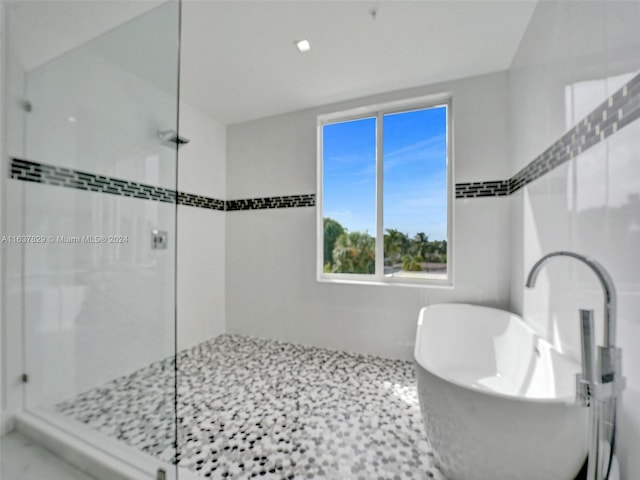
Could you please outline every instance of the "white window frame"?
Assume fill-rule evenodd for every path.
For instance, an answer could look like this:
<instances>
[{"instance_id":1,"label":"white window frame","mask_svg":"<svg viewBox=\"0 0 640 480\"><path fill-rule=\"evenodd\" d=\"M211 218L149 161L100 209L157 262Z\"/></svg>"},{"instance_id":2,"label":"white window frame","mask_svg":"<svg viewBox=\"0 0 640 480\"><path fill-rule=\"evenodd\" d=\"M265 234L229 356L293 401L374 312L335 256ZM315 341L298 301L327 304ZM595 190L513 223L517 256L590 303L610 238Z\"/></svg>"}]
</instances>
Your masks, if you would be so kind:
<instances>
[{"instance_id":1,"label":"white window frame","mask_svg":"<svg viewBox=\"0 0 640 480\"><path fill-rule=\"evenodd\" d=\"M317 197L316 209L317 215L316 262L317 282L352 284L453 287L454 279L454 259L452 254L454 250L454 190L453 186L454 166L453 160L452 97L450 93L434 95L366 106L317 116ZM383 119L384 115L438 107L447 106L446 144L447 194L447 277L441 275L413 277L384 276L384 235L383 212L383 133ZM324 273L323 184L323 126L330 123L343 122L373 117L377 117L376 128L376 260L374 274Z\"/></svg>"}]
</instances>

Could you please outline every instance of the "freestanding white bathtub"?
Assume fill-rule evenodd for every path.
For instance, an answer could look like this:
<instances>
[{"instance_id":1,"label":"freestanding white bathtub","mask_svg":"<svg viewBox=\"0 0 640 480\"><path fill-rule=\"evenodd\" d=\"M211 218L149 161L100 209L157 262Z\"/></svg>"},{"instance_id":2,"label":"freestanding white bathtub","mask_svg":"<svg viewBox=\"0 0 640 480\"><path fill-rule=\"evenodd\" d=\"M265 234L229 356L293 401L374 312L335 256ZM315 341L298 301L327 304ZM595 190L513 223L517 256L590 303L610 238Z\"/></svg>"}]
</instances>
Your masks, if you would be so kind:
<instances>
[{"instance_id":1,"label":"freestanding white bathtub","mask_svg":"<svg viewBox=\"0 0 640 480\"><path fill-rule=\"evenodd\" d=\"M441 304L422 308L419 317L415 347L416 368L420 405L427 434L433 448L436 463L450 480L573 480L585 460L587 449L587 409L577 406L575 399L575 376L581 365L557 351L547 342L539 337L515 314L492 308L463 304Z\"/></svg>"}]
</instances>

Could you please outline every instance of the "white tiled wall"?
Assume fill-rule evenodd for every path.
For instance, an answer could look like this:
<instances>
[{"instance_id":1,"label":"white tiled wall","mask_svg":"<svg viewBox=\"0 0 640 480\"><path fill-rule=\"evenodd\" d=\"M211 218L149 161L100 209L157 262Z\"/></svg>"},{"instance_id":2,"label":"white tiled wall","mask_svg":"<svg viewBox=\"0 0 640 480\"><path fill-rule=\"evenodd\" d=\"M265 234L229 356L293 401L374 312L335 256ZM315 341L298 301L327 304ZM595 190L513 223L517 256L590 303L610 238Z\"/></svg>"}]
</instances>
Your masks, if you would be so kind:
<instances>
[{"instance_id":1,"label":"white tiled wall","mask_svg":"<svg viewBox=\"0 0 640 480\"><path fill-rule=\"evenodd\" d=\"M640 170L637 156L640 149L640 122L636 121L576 158L530 184L512 197L512 247L511 290L512 308L523 313L530 323L559 346L579 358L578 308L594 308L601 338L603 299L600 286L590 270L570 259L553 259L543 270L534 290L524 291L524 276L539 257L554 250L569 250L585 254L602 263L612 275L618 291L618 343L623 349L623 370L628 382L623 396L618 448L623 479L640 478L640 460L635 453L640 442L640 359L637 346L640 342L640 184ZM510 82L511 108L511 174L519 170L640 70L640 2L540 2L512 65Z\"/></svg>"},{"instance_id":2,"label":"white tiled wall","mask_svg":"<svg viewBox=\"0 0 640 480\"><path fill-rule=\"evenodd\" d=\"M455 200L454 245L455 285L453 289L391 286L336 285L316 282L316 211L313 207L276 210L228 212L226 219L227 330L231 332L285 340L313 345L398 358L411 359L418 311L426 304L450 301L462 301L500 306L508 305L509 200L504 198ZM399 92L351 102L277 116L228 127L227 194L228 199L308 193L316 193L316 118L318 114L381 102L445 92L453 94L454 157L456 181L491 180L506 178L508 171L507 148L507 76L505 72Z\"/></svg>"},{"instance_id":3,"label":"white tiled wall","mask_svg":"<svg viewBox=\"0 0 640 480\"><path fill-rule=\"evenodd\" d=\"M225 332L225 213L221 211L178 205L177 214L178 237L177 242L177 285L178 351ZM187 103L182 102L180 108L180 133L192 141L180 149L178 164L178 190L186 192L221 199L225 199L226 145L226 127Z\"/></svg>"}]
</instances>

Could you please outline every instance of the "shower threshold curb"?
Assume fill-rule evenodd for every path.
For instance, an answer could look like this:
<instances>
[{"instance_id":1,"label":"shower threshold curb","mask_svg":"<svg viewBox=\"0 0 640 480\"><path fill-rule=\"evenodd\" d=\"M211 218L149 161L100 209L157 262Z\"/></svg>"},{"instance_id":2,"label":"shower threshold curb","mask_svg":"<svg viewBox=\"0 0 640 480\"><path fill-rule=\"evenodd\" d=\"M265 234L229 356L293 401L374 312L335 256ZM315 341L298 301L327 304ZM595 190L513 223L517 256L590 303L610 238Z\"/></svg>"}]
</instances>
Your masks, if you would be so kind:
<instances>
[{"instance_id":1,"label":"shower threshold curb","mask_svg":"<svg viewBox=\"0 0 640 480\"><path fill-rule=\"evenodd\" d=\"M41 416L35 413L22 412L15 416L15 430L34 442L45 448L79 470L97 480L156 480L156 468L164 468L167 480L176 480L176 467L163 462L137 458L124 459L124 452L119 452L115 449L97 442L93 439L85 440L62 425L57 425L55 419L51 419L45 414ZM189 480L196 478L193 473L181 468L179 474L180 479Z\"/></svg>"}]
</instances>

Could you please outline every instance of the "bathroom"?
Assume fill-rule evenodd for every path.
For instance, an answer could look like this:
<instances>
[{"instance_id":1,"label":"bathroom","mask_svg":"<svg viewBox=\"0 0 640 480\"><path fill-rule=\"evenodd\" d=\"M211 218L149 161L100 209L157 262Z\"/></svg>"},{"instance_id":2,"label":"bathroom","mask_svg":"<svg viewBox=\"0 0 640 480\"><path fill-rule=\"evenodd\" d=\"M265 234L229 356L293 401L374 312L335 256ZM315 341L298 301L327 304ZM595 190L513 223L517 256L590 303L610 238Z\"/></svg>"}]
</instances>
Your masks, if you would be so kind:
<instances>
[{"instance_id":1,"label":"bathroom","mask_svg":"<svg viewBox=\"0 0 640 480\"><path fill-rule=\"evenodd\" d=\"M604 319L602 286L589 268L568 259L554 259L541 270L534 288L524 288L533 264L550 252L570 251L591 257L608 270L617 291L617 338L626 383L618 401L616 459L620 480L640 479L640 344L640 123L636 121L640 64L640 2L634 1L371 1L305 2L164 1L1 2L1 241L1 479L55 478L53 468L72 469L79 478L114 479L210 478L447 479L425 433L414 378L416 331L421 308L446 303L475 304L520 314L531 331L576 362L581 362L580 309L593 309L597 344L602 344ZM384 255L376 251L376 275L333 274L323 269L321 127L334 120L405 108L408 103L447 107L447 170L443 180L445 199L446 274L415 279L382 275ZM588 139L562 137L626 87L619 124L583 133ZM564 138L561 150L572 149L563 161L541 163L540 156ZM278 397L292 401L280 410L268 410ZM300 52L295 42L307 39L312 49ZM384 225L374 221L375 236L382 239ZM246 458L247 443L261 452Z\"/></svg>"}]
</instances>

